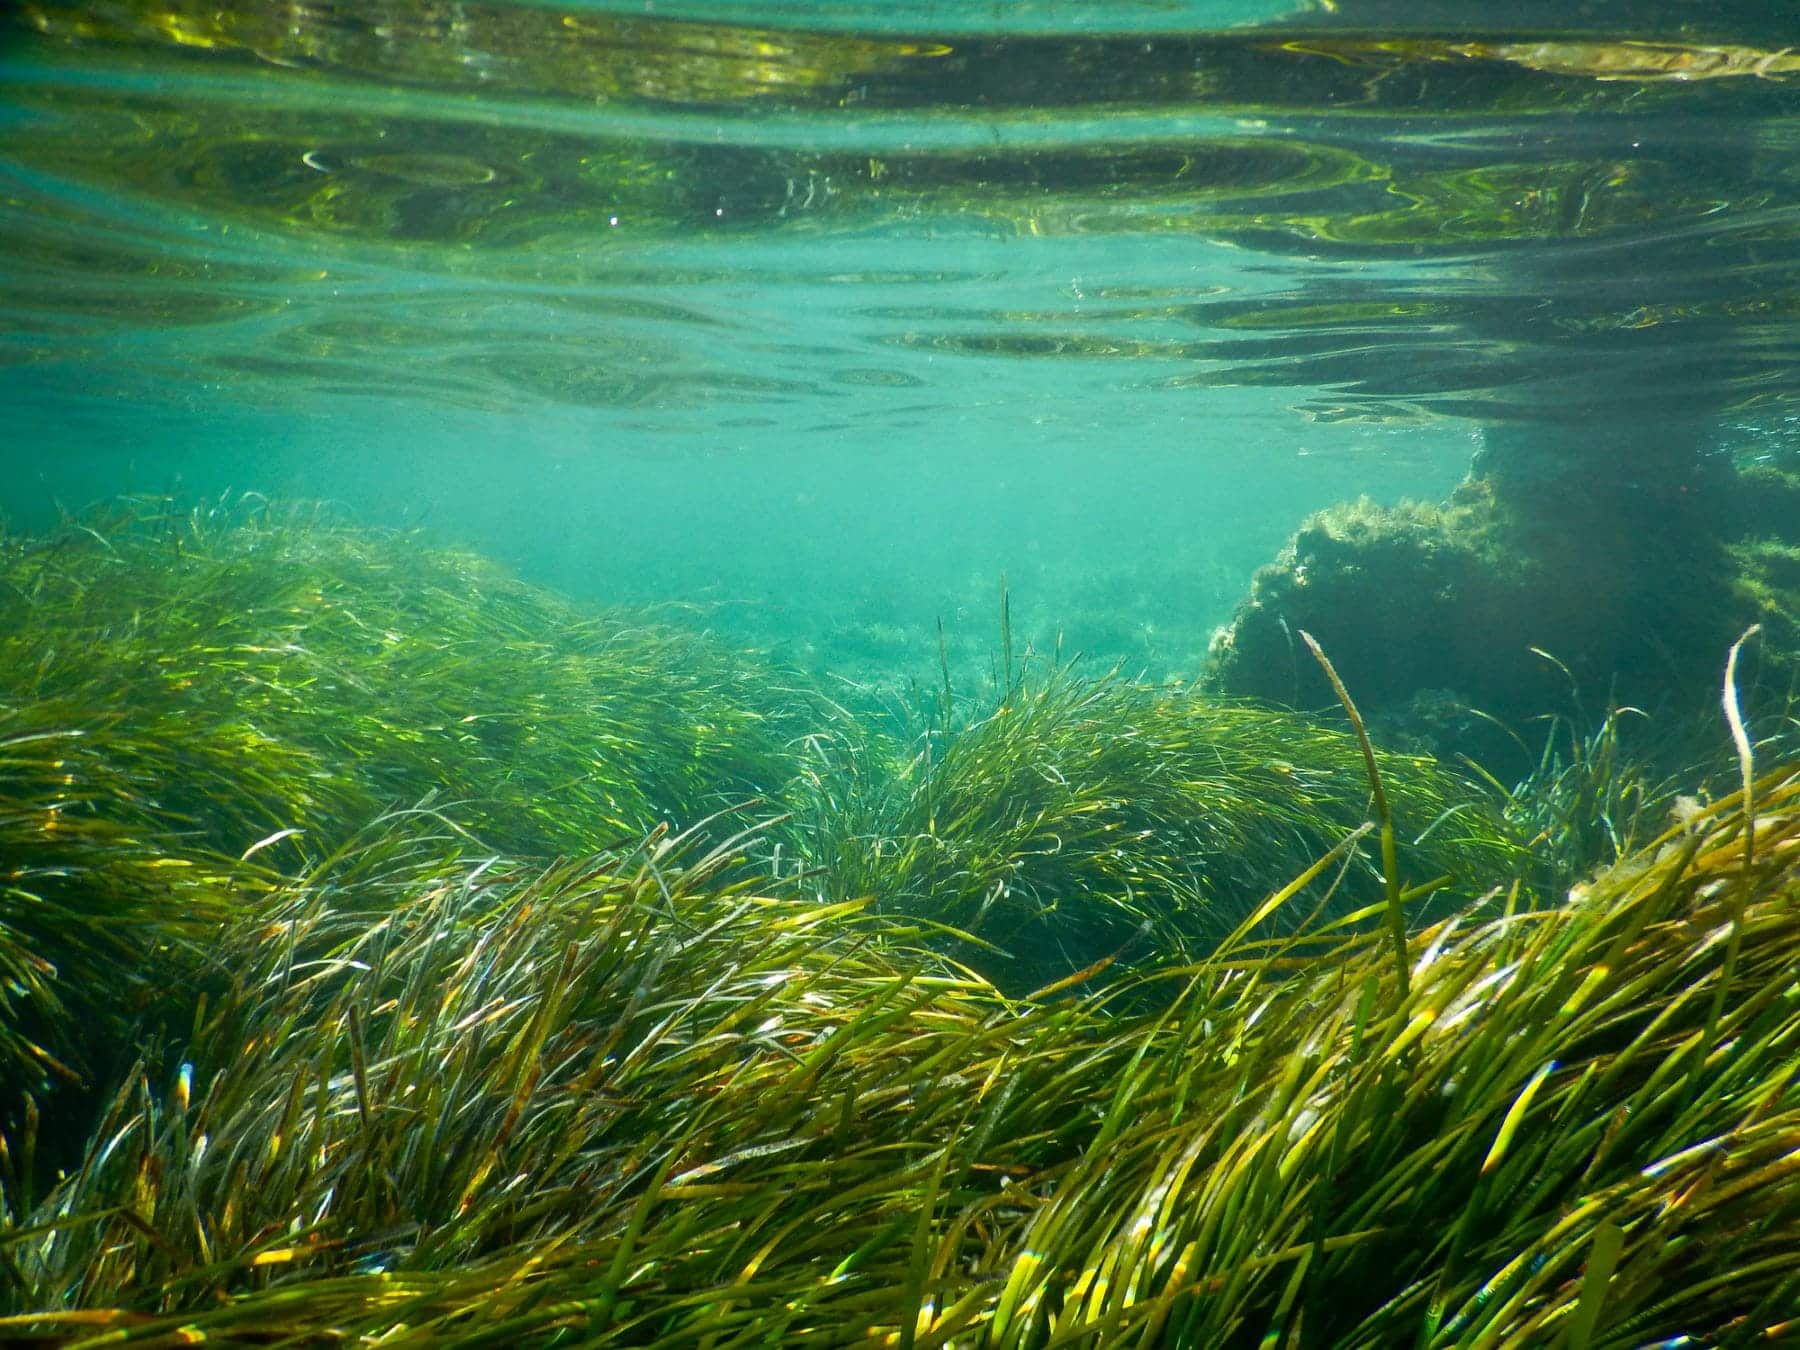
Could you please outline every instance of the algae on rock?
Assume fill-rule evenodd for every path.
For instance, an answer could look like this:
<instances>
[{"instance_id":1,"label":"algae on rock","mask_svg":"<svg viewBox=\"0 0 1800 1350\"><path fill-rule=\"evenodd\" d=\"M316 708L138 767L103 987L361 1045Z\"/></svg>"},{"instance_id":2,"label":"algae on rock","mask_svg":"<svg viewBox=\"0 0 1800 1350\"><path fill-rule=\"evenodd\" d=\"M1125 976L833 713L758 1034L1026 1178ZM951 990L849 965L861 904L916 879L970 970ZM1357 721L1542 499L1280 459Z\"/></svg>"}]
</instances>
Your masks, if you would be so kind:
<instances>
[{"instance_id":1,"label":"algae on rock","mask_svg":"<svg viewBox=\"0 0 1800 1350\"><path fill-rule=\"evenodd\" d=\"M1503 754L1507 738L1490 724L1457 712L1468 707L1512 723L1566 708L1571 698L1597 709L1624 703L1697 710L1717 696L1714 673L1725 649L1750 623L1783 613L1782 546L1739 541L1758 518L1744 506L1763 496L1758 487L1703 465L1695 472L1650 474L1629 483L1584 480L1573 472L1552 483L1493 473L1467 478L1442 506L1409 502L1386 508L1366 499L1329 508L1308 518L1276 559L1258 571L1232 620L1213 637L1205 680L1215 690L1300 708L1330 707L1331 693L1293 635L1302 628L1317 636L1373 722L1414 736L1432 750ZM1771 622L1766 646L1776 655L1794 651L1793 625Z\"/></svg>"}]
</instances>

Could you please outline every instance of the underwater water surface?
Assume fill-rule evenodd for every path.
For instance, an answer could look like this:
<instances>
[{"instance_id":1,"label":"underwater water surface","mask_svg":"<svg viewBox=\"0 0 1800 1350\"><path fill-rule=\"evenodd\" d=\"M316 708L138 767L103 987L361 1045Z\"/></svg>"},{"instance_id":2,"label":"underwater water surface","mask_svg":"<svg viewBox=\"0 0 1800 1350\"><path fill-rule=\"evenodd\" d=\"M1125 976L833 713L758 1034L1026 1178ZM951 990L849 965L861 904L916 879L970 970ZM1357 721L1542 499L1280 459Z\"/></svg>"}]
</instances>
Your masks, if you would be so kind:
<instances>
[{"instance_id":1,"label":"underwater water surface","mask_svg":"<svg viewBox=\"0 0 1800 1350\"><path fill-rule=\"evenodd\" d=\"M1640 463L1774 445L1793 417L1794 67L1776 16L1748 5L1689 20L1667 6L1516 7L1502 30L1466 30L1415 5L1079 4L895 10L851 5L17 6L5 17L0 152L8 446L0 463L9 518L23 528L118 492L330 498L370 523L417 524L585 598L699 601L726 630L861 674L933 666L937 619L974 647L992 645L1000 573L1030 636L1167 676L1190 676L1250 576L1309 511L1353 497L1441 499L1493 439L1603 481L1633 477Z\"/></svg>"}]
</instances>

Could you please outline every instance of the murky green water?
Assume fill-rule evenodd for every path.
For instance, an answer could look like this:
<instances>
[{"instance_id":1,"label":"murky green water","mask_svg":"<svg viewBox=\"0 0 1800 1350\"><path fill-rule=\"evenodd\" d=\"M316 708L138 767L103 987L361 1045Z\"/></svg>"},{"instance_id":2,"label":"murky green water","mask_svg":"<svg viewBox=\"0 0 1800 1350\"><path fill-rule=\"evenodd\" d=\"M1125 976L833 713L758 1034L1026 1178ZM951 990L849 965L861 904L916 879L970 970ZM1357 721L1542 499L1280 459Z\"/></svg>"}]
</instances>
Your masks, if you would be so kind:
<instances>
[{"instance_id":1,"label":"murky green water","mask_svg":"<svg viewBox=\"0 0 1800 1350\"><path fill-rule=\"evenodd\" d=\"M1709 455L1789 456L1795 412L1796 138L1800 62L1780 6L1520 5L1473 20L1459 6L1241 3L755 6L690 4L21 5L5 16L0 142L6 514L18 526L117 492L249 491L341 500L358 520L422 524L583 598L703 601L712 626L854 675L933 666L936 619L971 650L991 644L1001 572L1028 633L1164 674L1190 674L1249 579L1308 511L1351 496L1441 498L1484 444L1551 481L1623 481Z\"/></svg>"}]
</instances>

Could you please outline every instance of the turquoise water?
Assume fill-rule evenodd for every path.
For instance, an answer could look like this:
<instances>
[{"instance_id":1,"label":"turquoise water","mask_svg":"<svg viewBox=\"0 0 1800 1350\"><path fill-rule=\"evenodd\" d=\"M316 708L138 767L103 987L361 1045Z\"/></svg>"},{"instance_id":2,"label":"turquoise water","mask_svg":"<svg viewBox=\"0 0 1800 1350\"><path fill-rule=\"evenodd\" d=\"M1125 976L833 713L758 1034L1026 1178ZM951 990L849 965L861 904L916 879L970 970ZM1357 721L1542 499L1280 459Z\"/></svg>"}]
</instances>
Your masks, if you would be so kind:
<instances>
[{"instance_id":1,"label":"turquoise water","mask_svg":"<svg viewBox=\"0 0 1800 1350\"><path fill-rule=\"evenodd\" d=\"M857 677L932 668L938 620L970 653L992 642L1001 575L1027 635L1162 676L1193 676L1212 632L1306 513L1352 497L1442 499L1484 444L1576 478L1632 481L1642 461L1786 453L1794 403L1796 58L1770 6L1711 7L1702 23L1667 5L1518 6L1479 32L1446 7L1331 4L742 5L19 6L4 19L0 380L14 431L0 459L6 518L20 529L120 492L330 498L357 521L418 526L586 600L688 601L708 627Z\"/></svg>"},{"instance_id":2,"label":"turquoise water","mask_svg":"<svg viewBox=\"0 0 1800 1350\"><path fill-rule=\"evenodd\" d=\"M1007 3L81 0L0 6L0 1341L17 1344L1460 1346L1772 1345L1800 1325L1800 984L1800 351L1800 60L1789 6L1548 0L1011 0Z\"/></svg>"}]
</instances>

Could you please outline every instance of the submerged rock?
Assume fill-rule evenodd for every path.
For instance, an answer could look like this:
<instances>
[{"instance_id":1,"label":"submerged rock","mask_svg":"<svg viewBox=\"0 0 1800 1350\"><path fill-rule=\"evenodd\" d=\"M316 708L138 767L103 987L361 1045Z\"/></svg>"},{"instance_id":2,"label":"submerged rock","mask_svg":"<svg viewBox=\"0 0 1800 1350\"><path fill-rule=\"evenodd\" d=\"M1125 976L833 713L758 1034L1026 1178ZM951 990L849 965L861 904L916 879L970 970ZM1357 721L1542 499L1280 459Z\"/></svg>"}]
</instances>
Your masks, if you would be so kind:
<instances>
[{"instance_id":1,"label":"submerged rock","mask_svg":"<svg viewBox=\"0 0 1800 1350\"><path fill-rule=\"evenodd\" d=\"M1386 508L1363 498L1310 516L1275 560L1258 571L1231 621L1214 635L1205 680L1217 691L1300 707L1331 707L1336 699L1296 635L1302 628L1316 636L1372 722L1403 725L1415 743L1484 755L1507 738L1483 719L1418 717L1416 701L1429 690L1434 708L1448 696L1511 723L1581 701L1596 709L1614 701L1691 708L1716 695L1719 666L1728 645L1751 623L1764 620L1771 651L1794 650L1800 594L1784 544L1736 542L1746 529L1769 523L1738 507L1767 497L1756 483L1699 474L1597 484L1580 493L1571 477L1555 482L1472 476L1442 505L1409 502Z\"/></svg>"}]
</instances>

